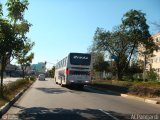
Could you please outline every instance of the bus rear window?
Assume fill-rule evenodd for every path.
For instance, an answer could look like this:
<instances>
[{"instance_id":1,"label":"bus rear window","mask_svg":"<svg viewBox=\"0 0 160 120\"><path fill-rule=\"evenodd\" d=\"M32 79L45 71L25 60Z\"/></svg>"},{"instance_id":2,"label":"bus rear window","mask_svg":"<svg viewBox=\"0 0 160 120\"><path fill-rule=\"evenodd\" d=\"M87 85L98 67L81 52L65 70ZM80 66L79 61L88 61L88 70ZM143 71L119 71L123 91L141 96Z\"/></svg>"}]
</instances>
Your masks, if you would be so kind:
<instances>
[{"instance_id":1,"label":"bus rear window","mask_svg":"<svg viewBox=\"0 0 160 120\"><path fill-rule=\"evenodd\" d=\"M73 65L90 65L91 61L91 55L89 54L73 53L71 53L70 56L70 63Z\"/></svg>"}]
</instances>

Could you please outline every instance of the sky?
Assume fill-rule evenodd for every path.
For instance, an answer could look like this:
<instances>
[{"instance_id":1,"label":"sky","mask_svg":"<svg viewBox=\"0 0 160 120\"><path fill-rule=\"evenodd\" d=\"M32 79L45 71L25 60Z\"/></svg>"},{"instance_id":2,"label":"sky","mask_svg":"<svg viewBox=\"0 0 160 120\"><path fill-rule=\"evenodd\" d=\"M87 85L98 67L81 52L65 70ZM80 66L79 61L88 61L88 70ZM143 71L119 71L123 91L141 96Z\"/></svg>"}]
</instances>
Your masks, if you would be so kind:
<instances>
[{"instance_id":1,"label":"sky","mask_svg":"<svg viewBox=\"0 0 160 120\"><path fill-rule=\"evenodd\" d=\"M117 25L121 24L121 20L124 14L131 9L141 10L141 11L146 14L147 23L150 25L150 34L154 34L158 32L155 26L150 23L155 22L160 22L160 0L29 0L28 10L26 11L24 16L32 25L28 34L28 36L31 40L35 42L35 46L33 47L32 51L35 55L33 62L34 64L39 62L43 62L47 61L47 68L51 68L58 61L66 57L68 53L73 52L79 52L86 53L88 49L92 44L94 34L97 28L98 27L103 28L106 30L112 31L113 27L117 26ZM0 0L3 5L7 0Z\"/></svg>"}]
</instances>

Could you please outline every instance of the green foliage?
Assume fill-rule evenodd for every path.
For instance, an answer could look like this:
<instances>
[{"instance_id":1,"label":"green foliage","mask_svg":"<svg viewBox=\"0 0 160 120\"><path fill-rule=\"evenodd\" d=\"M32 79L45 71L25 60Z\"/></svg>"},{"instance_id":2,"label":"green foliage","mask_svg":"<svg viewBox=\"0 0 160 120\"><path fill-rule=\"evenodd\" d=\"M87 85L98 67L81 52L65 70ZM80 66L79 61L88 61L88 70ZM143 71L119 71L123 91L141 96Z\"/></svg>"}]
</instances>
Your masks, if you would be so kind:
<instances>
[{"instance_id":1,"label":"green foliage","mask_svg":"<svg viewBox=\"0 0 160 120\"><path fill-rule=\"evenodd\" d=\"M104 54L102 53L94 53L94 59L93 68L98 72L108 71L109 64L107 63L109 62L104 61Z\"/></svg>"},{"instance_id":2,"label":"green foliage","mask_svg":"<svg viewBox=\"0 0 160 120\"><path fill-rule=\"evenodd\" d=\"M132 65L128 67L128 68L126 72L126 73L134 75L132 74L141 73L143 72L143 68L142 70L141 67L136 63L132 63Z\"/></svg>"},{"instance_id":3,"label":"green foliage","mask_svg":"<svg viewBox=\"0 0 160 120\"><path fill-rule=\"evenodd\" d=\"M160 84L156 83L136 83L138 84L133 84L135 85L131 86L128 92L130 94L137 95L143 97L160 97Z\"/></svg>"},{"instance_id":4,"label":"green foliage","mask_svg":"<svg viewBox=\"0 0 160 120\"><path fill-rule=\"evenodd\" d=\"M1 96L3 93L3 73L6 67L8 61L9 63L10 61L11 56L13 59L24 47L25 43L28 39L26 35L29 30L30 25L31 26L24 18L24 13L27 8L28 4L28 0L8 0L6 4L8 12L8 17L3 16L2 7L1 3L0 6L0 52L1 70Z\"/></svg>"},{"instance_id":5,"label":"green foliage","mask_svg":"<svg viewBox=\"0 0 160 120\"><path fill-rule=\"evenodd\" d=\"M97 29L94 35L93 48L97 51L103 51L108 53L112 56L115 56L114 59L116 66L118 79L122 79L122 77L124 74L128 66L133 55L136 55L138 46L141 45L143 45L144 46L146 50L145 54L152 54L154 50L156 50L159 48L158 47L153 41L149 32L149 27L146 22L145 14L140 11L136 10L131 10L124 14L124 15L122 19L122 24L115 28L112 32L108 31L105 31L105 30L101 28L97 28Z\"/></svg>"},{"instance_id":6,"label":"green foliage","mask_svg":"<svg viewBox=\"0 0 160 120\"><path fill-rule=\"evenodd\" d=\"M50 77L53 77L54 79L55 71L55 67L54 65L50 71L49 69L49 73Z\"/></svg>"},{"instance_id":7,"label":"green foliage","mask_svg":"<svg viewBox=\"0 0 160 120\"><path fill-rule=\"evenodd\" d=\"M30 53L28 56L29 51L31 50L35 43L28 40L29 41L25 41L24 44L24 46L22 50L17 52L16 54L16 58L19 65L20 63L21 67L21 68L23 72L23 79L25 76L25 71L28 65L29 67L30 65L31 64L34 57L34 53Z\"/></svg>"},{"instance_id":8,"label":"green foliage","mask_svg":"<svg viewBox=\"0 0 160 120\"><path fill-rule=\"evenodd\" d=\"M6 94L4 95L9 94L21 87L26 86L28 83L29 85L29 80L25 79L20 79L16 81L8 84L4 86L3 92Z\"/></svg>"},{"instance_id":9,"label":"green foliage","mask_svg":"<svg viewBox=\"0 0 160 120\"><path fill-rule=\"evenodd\" d=\"M130 67L129 65L125 72L125 75L123 76L123 80L129 81L133 81L138 79L134 77L138 74L139 74L143 73L143 69L140 67L142 66L140 66L136 63L132 62L132 64Z\"/></svg>"},{"instance_id":10,"label":"green foliage","mask_svg":"<svg viewBox=\"0 0 160 120\"><path fill-rule=\"evenodd\" d=\"M132 45L136 46L137 49L138 45L142 44L145 48L146 49L145 52L147 54L152 54L154 50L158 50L158 46L156 45L155 44L149 32L149 27L146 22L145 13L144 13L140 11L135 10L131 10L124 14L124 15L122 19L122 24L126 31L126 32L129 36L129 40L132 44Z\"/></svg>"},{"instance_id":11,"label":"green foliage","mask_svg":"<svg viewBox=\"0 0 160 120\"><path fill-rule=\"evenodd\" d=\"M1 61L4 61L2 60L3 58L1 57L11 57L12 53L12 47L13 49L16 47L14 47L16 44L14 40L15 40L14 33L12 29L13 29L13 27L9 22L9 21L4 19L0 19L0 51Z\"/></svg>"},{"instance_id":12,"label":"green foliage","mask_svg":"<svg viewBox=\"0 0 160 120\"><path fill-rule=\"evenodd\" d=\"M3 14L2 9L2 4L0 2L0 18Z\"/></svg>"},{"instance_id":13,"label":"green foliage","mask_svg":"<svg viewBox=\"0 0 160 120\"><path fill-rule=\"evenodd\" d=\"M158 76L157 72L153 69L152 69L148 72L146 73L148 73L147 76L148 80L151 81L157 81L158 77Z\"/></svg>"},{"instance_id":14,"label":"green foliage","mask_svg":"<svg viewBox=\"0 0 160 120\"><path fill-rule=\"evenodd\" d=\"M24 11L29 8L27 6L29 5L28 0L8 0L6 4L8 8L7 10L9 11L8 16L10 19L11 17L11 20L15 21L19 20L23 20L24 18Z\"/></svg>"},{"instance_id":15,"label":"green foliage","mask_svg":"<svg viewBox=\"0 0 160 120\"><path fill-rule=\"evenodd\" d=\"M13 50L17 47L14 47L18 44L16 44L14 34L12 25L8 22L10 21L0 18L0 56L1 66L0 71L1 69L0 77L1 75L1 83L0 92L2 93L0 93L3 98L3 74L7 64L9 62L10 58L13 54Z\"/></svg>"},{"instance_id":16,"label":"green foliage","mask_svg":"<svg viewBox=\"0 0 160 120\"><path fill-rule=\"evenodd\" d=\"M31 81L35 81L36 80L36 76L31 76L30 79Z\"/></svg>"},{"instance_id":17,"label":"green foliage","mask_svg":"<svg viewBox=\"0 0 160 120\"><path fill-rule=\"evenodd\" d=\"M101 88L105 88L106 90L110 90L118 92L126 93L138 96L145 97L160 97L160 83L156 82L138 82L140 81L135 82L125 81L109 80L105 80L103 81L93 81L93 85L96 86L100 87Z\"/></svg>"}]
</instances>

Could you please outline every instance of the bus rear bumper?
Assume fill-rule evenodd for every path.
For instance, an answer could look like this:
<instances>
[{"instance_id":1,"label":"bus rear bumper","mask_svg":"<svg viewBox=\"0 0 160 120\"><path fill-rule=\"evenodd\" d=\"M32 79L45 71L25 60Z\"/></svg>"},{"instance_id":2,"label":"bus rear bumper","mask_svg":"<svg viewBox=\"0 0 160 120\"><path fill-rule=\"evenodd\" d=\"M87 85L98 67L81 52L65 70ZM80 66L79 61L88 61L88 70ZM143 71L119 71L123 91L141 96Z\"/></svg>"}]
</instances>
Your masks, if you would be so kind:
<instances>
[{"instance_id":1,"label":"bus rear bumper","mask_svg":"<svg viewBox=\"0 0 160 120\"><path fill-rule=\"evenodd\" d=\"M87 81L80 81L76 80L78 81L73 80L69 80L71 81L68 81L68 85L87 85L91 84L91 81L85 80Z\"/></svg>"}]
</instances>

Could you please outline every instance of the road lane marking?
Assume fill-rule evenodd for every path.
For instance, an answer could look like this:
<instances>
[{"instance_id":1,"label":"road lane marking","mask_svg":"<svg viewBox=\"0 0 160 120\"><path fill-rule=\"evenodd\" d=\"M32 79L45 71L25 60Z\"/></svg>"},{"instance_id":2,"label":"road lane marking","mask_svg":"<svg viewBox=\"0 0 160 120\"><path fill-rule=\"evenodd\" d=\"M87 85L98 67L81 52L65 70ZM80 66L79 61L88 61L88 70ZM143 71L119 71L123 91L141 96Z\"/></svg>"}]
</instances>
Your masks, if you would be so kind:
<instances>
[{"instance_id":1,"label":"road lane marking","mask_svg":"<svg viewBox=\"0 0 160 120\"><path fill-rule=\"evenodd\" d=\"M109 116L115 120L120 120L109 113L101 109L97 109L99 110L105 114Z\"/></svg>"}]
</instances>

